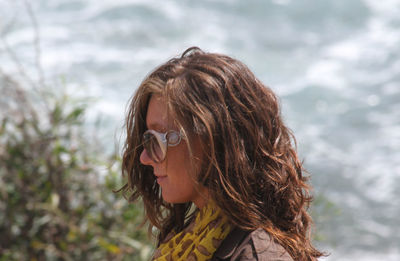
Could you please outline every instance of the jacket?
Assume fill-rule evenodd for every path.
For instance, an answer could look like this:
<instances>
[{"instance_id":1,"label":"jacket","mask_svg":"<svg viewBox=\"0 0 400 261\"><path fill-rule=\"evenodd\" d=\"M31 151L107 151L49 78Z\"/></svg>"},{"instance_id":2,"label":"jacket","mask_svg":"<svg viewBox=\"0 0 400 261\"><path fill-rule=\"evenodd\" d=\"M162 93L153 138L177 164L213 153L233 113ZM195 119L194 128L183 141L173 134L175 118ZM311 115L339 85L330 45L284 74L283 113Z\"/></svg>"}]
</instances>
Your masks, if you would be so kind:
<instances>
[{"instance_id":1,"label":"jacket","mask_svg":"<svg viewBox=\"0 0 400 261\"><path fill-rule=\"evenodd\" d=\"M260 261L293 261L293 260L286 250L271 237L269 235L266 231L260 228L253 231L244 231L238 228L234 228L221 244L214 254L211 260L214 261L220 261L224 260L237 261L251 260Z\"/></svg>"}]
</instances>

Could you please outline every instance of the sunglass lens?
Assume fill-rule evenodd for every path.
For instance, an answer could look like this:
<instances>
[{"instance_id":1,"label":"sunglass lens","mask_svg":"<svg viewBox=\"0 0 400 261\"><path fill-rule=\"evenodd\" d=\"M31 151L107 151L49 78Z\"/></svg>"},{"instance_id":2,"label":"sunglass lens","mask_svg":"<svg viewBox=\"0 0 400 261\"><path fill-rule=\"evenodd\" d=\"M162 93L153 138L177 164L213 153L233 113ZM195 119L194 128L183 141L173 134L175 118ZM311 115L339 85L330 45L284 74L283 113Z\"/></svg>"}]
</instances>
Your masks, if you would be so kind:
<instances>
[{"instance_id":1,"label":"sunglass lens","mask_svg":"<svg viewBox=\"0 0 400 261\"><path fill-rule=\"evenodd\" d=\"M168 143L169 145L173 146L177 145L180 141L180 137L178 133L174 131L171 131L167 133L167 137Z\"/></svg>"},{"instance_id":2,"label":"sunglass lens","mask_svg":"<svg viewBox=\"0 0 400 261\"><path fill-rule=\"evenodd\" d=\"M155 162L161 162L163 157L162 155L162 151L158 141L154 134L150 133L145 133L143 137L144 139L144 147L146 150L150 158Z\"/></svg>"}]
</instances>

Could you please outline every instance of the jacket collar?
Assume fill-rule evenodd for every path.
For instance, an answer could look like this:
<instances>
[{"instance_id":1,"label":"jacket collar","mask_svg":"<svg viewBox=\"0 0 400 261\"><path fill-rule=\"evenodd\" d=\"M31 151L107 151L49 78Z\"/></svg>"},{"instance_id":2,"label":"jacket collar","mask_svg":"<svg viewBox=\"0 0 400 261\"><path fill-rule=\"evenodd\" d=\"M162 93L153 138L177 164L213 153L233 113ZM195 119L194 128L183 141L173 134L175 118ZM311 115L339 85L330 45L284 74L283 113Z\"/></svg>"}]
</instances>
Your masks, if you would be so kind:
<instances>
[{"instance_id":1,"label":"jacket collar","mask_svg":"<svg viewBox=\"0 0 400 261\"><path fill-rule=\"evenodd\" d=\"M237 227L235 227L227 236L223 241L219 247L214 254L212 259L210 260L228 260L234 254L236 250L243 241L245 238L251 231L244 231Z\"/></svg>"}]
</instances>

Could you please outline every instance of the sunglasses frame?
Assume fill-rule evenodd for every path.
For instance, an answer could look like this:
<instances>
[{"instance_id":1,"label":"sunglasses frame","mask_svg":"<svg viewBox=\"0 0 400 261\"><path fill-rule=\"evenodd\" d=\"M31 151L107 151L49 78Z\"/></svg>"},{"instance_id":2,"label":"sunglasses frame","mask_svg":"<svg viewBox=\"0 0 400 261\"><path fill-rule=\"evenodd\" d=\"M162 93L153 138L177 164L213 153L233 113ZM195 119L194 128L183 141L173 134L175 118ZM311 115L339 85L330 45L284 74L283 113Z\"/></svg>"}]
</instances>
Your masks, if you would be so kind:
<instances>
[{"instance_id":1,"label":"sunglasses frame","mask_svg":"<svg viewBox=\"0 0 400 261\"><path fill-rule=\"evenodd\" d=\"M180 144L181 141L184 137L181 131L170 130L164 133L149 129L150 130L146 130L143 134L143 139L145 142L147 134L148 135L153 135L156 139L162 155L161 156L159 161L154 155L155 154L152 149L148 149L146 145L148 143L144 142L143 141L143 146L151 160L157 163L161 163L165 159L167 152L167 148L170 147L174 147ZM177 142L171 143L169 142L168 138L167 138L169 134L176 134L178 138Z\"/></svg>"}]
</instances>

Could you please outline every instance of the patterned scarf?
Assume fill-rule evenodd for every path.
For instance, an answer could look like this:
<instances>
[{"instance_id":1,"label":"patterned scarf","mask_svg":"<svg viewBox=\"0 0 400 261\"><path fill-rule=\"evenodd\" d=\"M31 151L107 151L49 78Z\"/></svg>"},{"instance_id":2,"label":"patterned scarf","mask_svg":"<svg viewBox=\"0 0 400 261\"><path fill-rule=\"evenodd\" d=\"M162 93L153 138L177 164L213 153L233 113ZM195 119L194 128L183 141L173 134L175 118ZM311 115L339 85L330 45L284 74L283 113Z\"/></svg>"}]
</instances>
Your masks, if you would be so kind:
<instances>
[{"instance_id":1,"label":"patterned scarf","mask_svg":"<svg viewBox=\"0 0 400 261\"><path fill-rule=\"evenodd\" d=\"M227 217L223 216L220 210L214 206L215 204L210 203L203 207L196 215L194 222L192 222L182 231L176 234L173 232L168 235L164 241L155 252L152 261L162 261L195 260L199 261L204 260L210 260L221 243L232 229L232 225L228 221Z\"/></svg>"}]
</instances>

